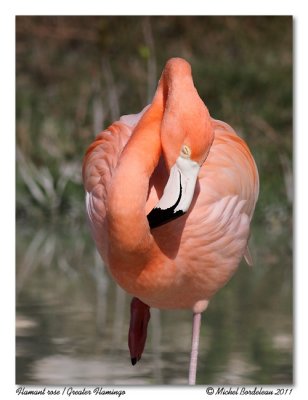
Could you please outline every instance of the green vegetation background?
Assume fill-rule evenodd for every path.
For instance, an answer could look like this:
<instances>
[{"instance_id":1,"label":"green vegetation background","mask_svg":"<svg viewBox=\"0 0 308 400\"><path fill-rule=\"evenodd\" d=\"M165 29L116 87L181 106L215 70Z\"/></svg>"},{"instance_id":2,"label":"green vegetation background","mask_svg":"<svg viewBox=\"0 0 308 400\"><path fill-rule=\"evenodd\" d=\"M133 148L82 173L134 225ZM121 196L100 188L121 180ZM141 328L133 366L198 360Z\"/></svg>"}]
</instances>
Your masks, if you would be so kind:
<instances>
[{"instance_id":1,"label":"green vegetation background","mask_svg":"<svg viewBox=\"0 0 308 400\"><path fill-rule=\"evenodd\" d=\"M17 171L17 218L52 222L58 218L67 219L69 223L83 223L84 217L83 191L80 176L80 166L85 149L97 133L122 114L139 112L151 99L164 64L170 57L179 56L188 60L192 66L195 85L213 117L228 122L248 143L254 155L260 171L261 189L254 223L265 223L280 228L291 227L292 181L292 17L17 17L16 63Z\"/></svg>"}]
</instances>

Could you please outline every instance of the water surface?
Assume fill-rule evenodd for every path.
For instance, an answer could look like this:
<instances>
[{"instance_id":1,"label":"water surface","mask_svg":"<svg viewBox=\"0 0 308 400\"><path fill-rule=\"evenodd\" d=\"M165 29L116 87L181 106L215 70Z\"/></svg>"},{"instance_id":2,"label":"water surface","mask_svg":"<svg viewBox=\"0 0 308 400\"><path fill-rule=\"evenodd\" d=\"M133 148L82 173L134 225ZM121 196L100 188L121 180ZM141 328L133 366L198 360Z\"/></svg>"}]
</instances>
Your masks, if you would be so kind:
<instances>
[{"instance_id":1,"label":"water surface","mask_svg":"<svg viewBox=\"0 0 308 400\"><path fill-rule=\"evenodd\" d=\"M48 228L36 228L18 224L17 229L17 299L16 322L16 384L58 385L101 385L105 384L128 385L158 385L187 384L192 316L190 311L168 311L152 310L147 343L142 360L135 367L131 366L127 342L130 296L115 285L106 272L95 250L86 227L77 228L61 225ZM263 384L292 384L292 262L290 237L283 231L264 234L264 227L255 226L251 245L256 265L252 269L243 262L233 279L216 295L203 315L198 369L197 384L232 384L236 385Z\"/></svg>"}]
</instances>

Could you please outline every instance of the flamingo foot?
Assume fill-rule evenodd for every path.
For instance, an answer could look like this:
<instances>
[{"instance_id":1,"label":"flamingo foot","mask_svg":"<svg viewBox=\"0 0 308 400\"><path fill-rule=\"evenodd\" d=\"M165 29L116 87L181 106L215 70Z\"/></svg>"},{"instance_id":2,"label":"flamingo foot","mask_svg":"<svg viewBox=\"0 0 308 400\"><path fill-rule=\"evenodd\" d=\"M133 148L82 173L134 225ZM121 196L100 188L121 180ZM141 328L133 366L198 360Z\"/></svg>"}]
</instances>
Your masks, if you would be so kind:
<instances>
[{"instance_id":1,"label":"flamingo foot","mask_svg":"<svg viewBox=\"0 0 308 400\"><path fill-rule=\"evenodd\" d=\"M148 323L150 319L150 307L138 299L139 298L134 297L131 302L131 316L130 323L128 340L128 344L130 352L132 365L135 365L141 358L145 345L147 334L147 329Z\"/></svg>"}]
</instances>

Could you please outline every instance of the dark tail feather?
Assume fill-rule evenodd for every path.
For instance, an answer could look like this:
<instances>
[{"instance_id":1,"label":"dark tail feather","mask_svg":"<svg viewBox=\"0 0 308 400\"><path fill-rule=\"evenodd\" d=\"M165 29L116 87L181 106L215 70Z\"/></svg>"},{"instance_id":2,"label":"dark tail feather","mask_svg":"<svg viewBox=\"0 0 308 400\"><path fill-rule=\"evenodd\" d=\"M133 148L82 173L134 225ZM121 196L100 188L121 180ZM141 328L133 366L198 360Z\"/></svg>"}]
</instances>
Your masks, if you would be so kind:
<instances>
[{"instance_id":1,"label":"dark tail feather","mask_svg":"<svg viewBox=\"0 0 308 400\"><path fill-rule=\"evenodd\" d=\"M132 365L135 365L141 358L145 345L147 334L147 329L148 323L150 319L150 307L138 299L134 297L131 302L131 316L130 323L128 340L128 344L130 352Z\"/></svg>"}]
</instances>

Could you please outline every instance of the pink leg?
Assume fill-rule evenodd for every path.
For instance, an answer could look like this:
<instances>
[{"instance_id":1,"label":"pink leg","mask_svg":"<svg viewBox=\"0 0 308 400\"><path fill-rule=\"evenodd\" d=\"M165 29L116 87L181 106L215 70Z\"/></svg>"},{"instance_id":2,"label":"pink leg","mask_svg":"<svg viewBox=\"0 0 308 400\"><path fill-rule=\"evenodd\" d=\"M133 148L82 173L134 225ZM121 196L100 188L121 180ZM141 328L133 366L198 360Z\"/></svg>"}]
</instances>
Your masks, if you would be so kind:
<instances>
[{"instance_id":1,"label":"pink leg","mask_svg":"<svg viewBox=\"0 0 308 400\"><path fill-rule=\"evenodd\" d=\"M192 346L190 362L189 373L189 385L195 385L196 381L197 363L198 356L199 338L200 334L201 318L201 313L194 313L193 316L193 320L192 341Z\"/></svg>"}]
</instances>

